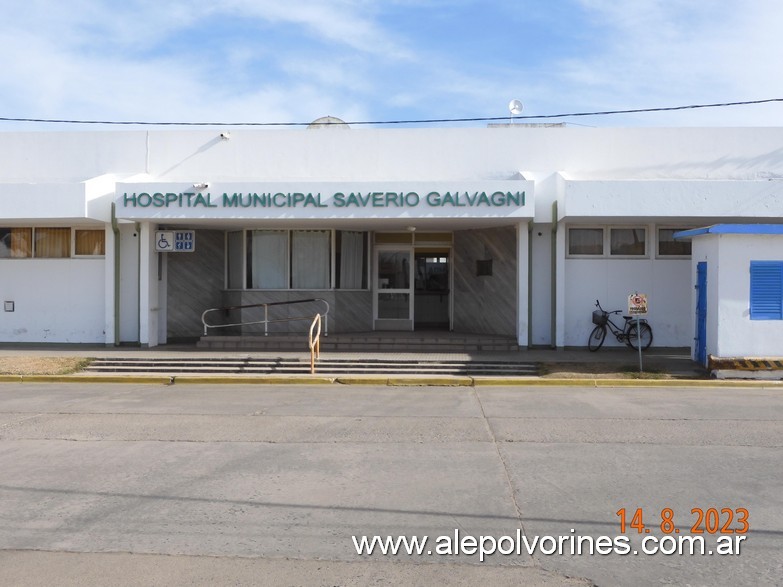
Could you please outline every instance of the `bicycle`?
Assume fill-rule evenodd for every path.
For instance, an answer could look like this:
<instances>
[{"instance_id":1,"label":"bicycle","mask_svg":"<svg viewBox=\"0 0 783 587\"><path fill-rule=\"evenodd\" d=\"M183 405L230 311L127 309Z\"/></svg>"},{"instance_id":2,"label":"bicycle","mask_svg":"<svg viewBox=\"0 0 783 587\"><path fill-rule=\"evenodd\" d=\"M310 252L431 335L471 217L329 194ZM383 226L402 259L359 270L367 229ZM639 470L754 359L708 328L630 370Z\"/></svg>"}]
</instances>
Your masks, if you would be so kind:
<instances>
[{"instance_id":1,"label":"bicycle","mask_svg":"<svg viewBox=\"0 0 783 587\"><path fill-rule=\"evenodd\" d=\"M588 343L589 351L594 352L600 349L604 342L608 328L619 342L623 342L635 350L639 350L640 342L642 350L646 350L651 345L653 338L652 330L646 319L640 319L638 327L636 318L632 316L623 316L625 322L622 329L611 320L610 316L614 314L621 314L621 310L606 312L601 306L597 299L596 304L597 309L592 312L592 322L596 325L590 335Z\"/></svg>"}]
</instances>

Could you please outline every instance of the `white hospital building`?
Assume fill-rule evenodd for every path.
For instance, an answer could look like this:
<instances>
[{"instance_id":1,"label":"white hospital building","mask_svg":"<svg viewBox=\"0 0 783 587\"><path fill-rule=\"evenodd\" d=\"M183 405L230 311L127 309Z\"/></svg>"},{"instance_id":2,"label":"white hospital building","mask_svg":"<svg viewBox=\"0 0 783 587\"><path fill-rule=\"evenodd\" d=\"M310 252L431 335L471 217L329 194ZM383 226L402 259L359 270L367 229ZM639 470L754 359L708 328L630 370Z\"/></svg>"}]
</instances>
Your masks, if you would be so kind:
<instances>
[{"instance_id":1,"label":"white hospital building","mask_svg":"<svg viewBox=\"0 0 783 587\"><path fill-rule=\"evenodd\" d=\"M361 129L338 126L288 130L175 130L72 132L2 132L0 140L0 343L135 343L151 347L203 336L202 313L208 309L317 298L329 301L329 333L400 330L481 333L511 337L521 347L586 347L596 298L605 309L624 309L630 293L646 293L655 347L691 347L695 357L783 357L783 128L601 128L541 127L517 124L485 128ZM263 335L258 324L233 327L234 334ZM272 332L306 329L306 323L275 323ZM233 310L223 317L248 322L245 310Z\"/></svg>"}]
</instances>

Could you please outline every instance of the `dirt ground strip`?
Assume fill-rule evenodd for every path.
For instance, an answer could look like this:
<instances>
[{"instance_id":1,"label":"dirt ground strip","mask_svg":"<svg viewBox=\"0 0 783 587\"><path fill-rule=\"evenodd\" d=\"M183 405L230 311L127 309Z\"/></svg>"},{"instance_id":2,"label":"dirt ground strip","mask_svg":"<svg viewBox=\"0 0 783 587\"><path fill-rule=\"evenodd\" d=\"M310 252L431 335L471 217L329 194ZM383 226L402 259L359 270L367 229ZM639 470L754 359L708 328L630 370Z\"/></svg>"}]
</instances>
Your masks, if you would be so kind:
<instances>
[{"instance_id":1,"label":"dirt ground strip","mask_svg":"<svg viewBox=\"0 0 783 587\"><path fill-rule=\"evenodd\" d=\"M74 373L79 371L89 364L90 360L82 357L0 357L0 374L7 375L58 375Z\"/></svg>"},{"instance_id":2,"label":"dirt ground strip","mask_svg":"<svg viewBox=\"0 0 783 587\"><path fill-rule=\"evenodd\" d=\"M564 362L555 362L540 364L540 373L543 378L574 379L586 377L600 379L674 379L675 376L654 367L645 367L641 373L638 366L630 363L622 364L607 362L584 363Z\"/></svg>"}]
</instances>

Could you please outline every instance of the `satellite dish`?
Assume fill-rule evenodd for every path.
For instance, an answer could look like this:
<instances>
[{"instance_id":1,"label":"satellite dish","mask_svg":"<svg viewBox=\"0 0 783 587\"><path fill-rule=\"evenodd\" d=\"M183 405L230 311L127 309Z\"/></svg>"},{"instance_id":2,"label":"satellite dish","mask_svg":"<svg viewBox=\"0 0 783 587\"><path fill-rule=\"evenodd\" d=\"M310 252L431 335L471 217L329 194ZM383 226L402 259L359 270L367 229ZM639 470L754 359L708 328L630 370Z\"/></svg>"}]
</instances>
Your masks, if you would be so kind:
<instances>
[{"instance_id":1,"label":"satellite dish","mask_svg":"<svg viewBox=\"0 0 783 587\"><path fill-rule=\"evenodd\" d=\"M515 99L510 101L508 106L509 110L512 115L520 115L523 110L523 103L519 100Z\"/></svg>"},{"instance_id":2,"label":"satellite dish","mask_svg":"<svg viewBox=\"0 0 783 587\"><path fill-rule=\"evenodd\" d=\"M310 123L307 127L309 129L337 128L346 129L350 129L349 125L339 118L332 116L325 116L317 119Z\"/></svg>"}]
</instances>

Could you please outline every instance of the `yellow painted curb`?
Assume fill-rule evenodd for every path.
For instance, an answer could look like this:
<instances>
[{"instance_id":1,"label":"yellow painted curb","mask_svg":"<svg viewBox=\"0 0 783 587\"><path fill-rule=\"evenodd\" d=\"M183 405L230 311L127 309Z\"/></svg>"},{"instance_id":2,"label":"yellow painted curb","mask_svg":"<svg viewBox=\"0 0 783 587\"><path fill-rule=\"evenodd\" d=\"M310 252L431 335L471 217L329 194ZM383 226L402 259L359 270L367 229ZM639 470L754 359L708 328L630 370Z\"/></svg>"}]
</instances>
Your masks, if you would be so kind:
<instances>
[{"instance_id":1,"label":"yellow painted curb","mask_svg":"<svg viewBox=\"0 0 783 587\"><path fill-rule=\"evenodd\" d=\"M781 386L783 382L777 381L751 380L717 380L713 379L707 380L643 380L628 379L624 380L595 380L595 387L708 387L749 388L760 387Z\"/></svg>"},{"instance_id":2,"label":"yellow painted curb","mask_svg":"<svg viewBox=\"0 0 783 587\"><path fill-rule=\"evenodd\" d=\"M543 379L535 377L509 377L505 378L499 377L476 377L474 380L474 386L534 386L538 387L561 386L586 386L590 387L595 385L595 380L591 379Z\"/></svg>"},{"instance_id":3,"label":"yellow painted curb","mask_svg":"<svg viewBox=\"0 0 783 587\"><path fill-rule=\"evenodd\" d=\"M352 385L377 385L384 386L388 385L388 378L369 375L367 376L361 376L339 377L335 378L335 382L339 384Z\"/></svg>"},{"instance_id":4,"label":"yellow painted curb","mask_svg":"<svg viewBox=\"0 0 783 587\"><path fill-rule=\"evenodd\" d=\"M247 384L266 385L279 384L317 385L330 384L335 382L334 378L314 376L272 376L258 375L256 376L174 376L173 384L218 384L222 385L239 384Z\"/></svg>"},{"instance_id":5,"label":"yellow painted curb","mask_svg":"<svg viewBox=\"0 0 783 587\"><path fill-rule=\"evenodd\" d=\"M170 376L152 375L148 376L134 375L129 376L117 375L26 375L21 378L22 383L106 383L147 384L168 384L172 381Z\"/></svg>"},{"instance_id":6,"label":"yellow painted curb","mask_svg":"<svg viewBox=\"0 0 783 587\"><path fill-rule=\"evenodd\" d=\"M393 386L473 386L474 379L470 377L432 377L423 376L419 377L388 377L388 385Z\"/></svg>"},{"instance_id":7,"label":"yellow painted curb","mask_svg":"<svg viewBox=\"0 0 783 587\"><path fill-rule=\"evenodd\" d=\"M23 380L21 375L0 375L0 382L6 383L10 382L15 383L19 383Z\"/></svg>"}]
</instances>

